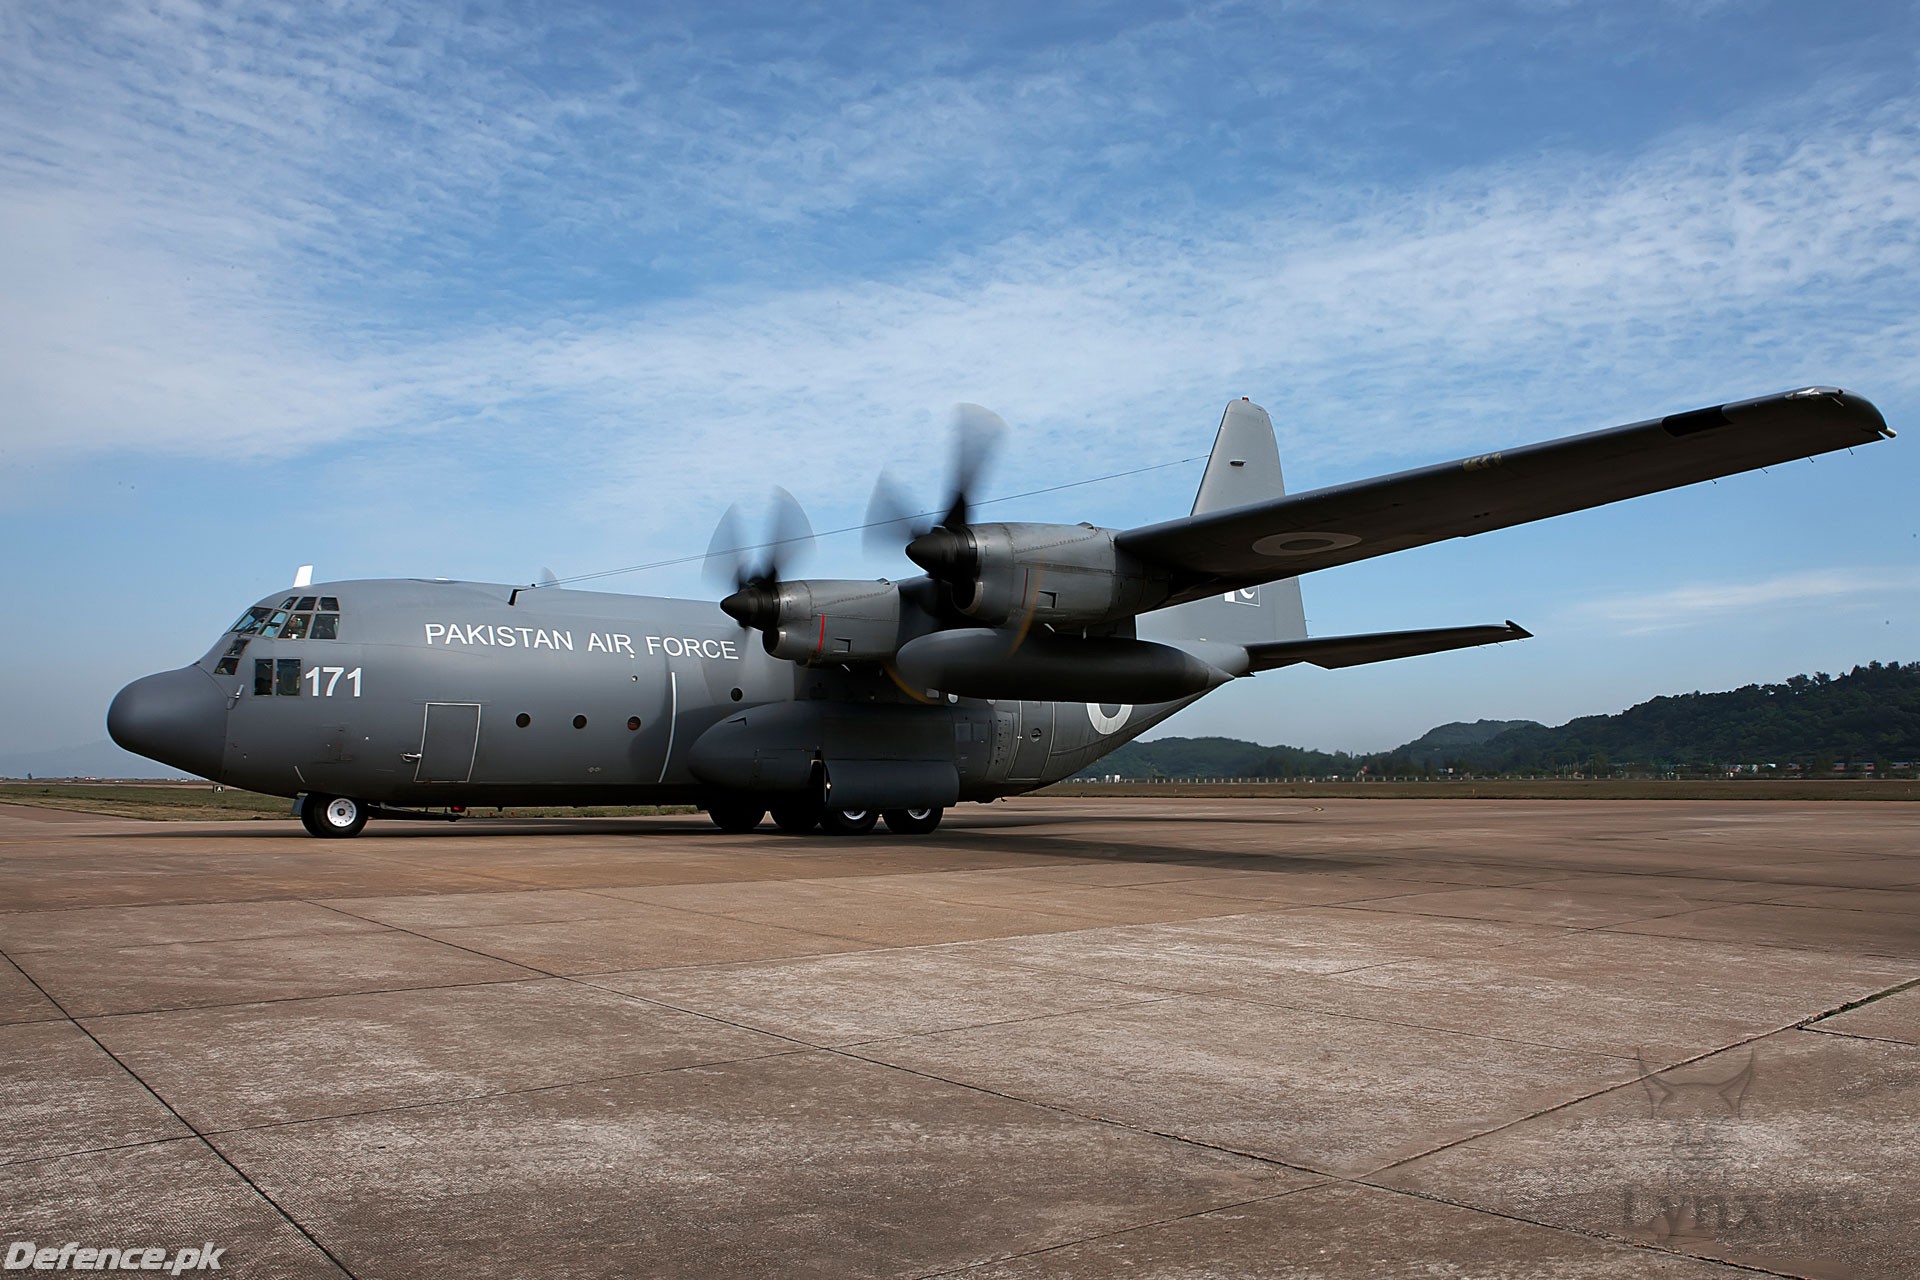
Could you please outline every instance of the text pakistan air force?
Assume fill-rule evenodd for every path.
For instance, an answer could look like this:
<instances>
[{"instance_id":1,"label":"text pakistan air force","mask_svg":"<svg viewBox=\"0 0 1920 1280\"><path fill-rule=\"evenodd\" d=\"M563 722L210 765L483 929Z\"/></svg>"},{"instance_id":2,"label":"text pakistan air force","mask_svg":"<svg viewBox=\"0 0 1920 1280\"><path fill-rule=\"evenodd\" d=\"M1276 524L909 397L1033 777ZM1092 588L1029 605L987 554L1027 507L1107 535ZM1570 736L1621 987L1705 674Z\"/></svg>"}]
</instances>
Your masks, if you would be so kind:
<instances>
[{"instance_id":1,"label":"text pakistan air force","mask_svg":"<svg viewBox=\"0 0 1920 1280\"><path fill-rule=\"evenodd\" d=\"M498 625L427 622L423 626L427 646L472 646L577 652L572 630ZM737 661L739 657L737 642L731 639L646 635L636 638L622 632L588 632L585 651L633 656L662 654L669 657L694 657Z\"/></svg>"}]
</instances>

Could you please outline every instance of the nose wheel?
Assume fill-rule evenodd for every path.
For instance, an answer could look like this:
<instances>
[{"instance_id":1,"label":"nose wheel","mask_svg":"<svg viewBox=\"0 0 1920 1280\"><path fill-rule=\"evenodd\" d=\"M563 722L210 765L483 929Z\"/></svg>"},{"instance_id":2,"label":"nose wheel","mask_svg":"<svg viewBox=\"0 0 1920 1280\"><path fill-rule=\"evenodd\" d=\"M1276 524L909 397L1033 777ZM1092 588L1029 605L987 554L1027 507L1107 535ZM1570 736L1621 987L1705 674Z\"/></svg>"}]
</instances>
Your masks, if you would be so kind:
<instances>
[{"instance_id":1,"label":"nose wheel","mask_svg":"<svg viewBox=\"0 0 1920 1280\"><path fill-rule=\"evenodd\" d=\"M368 817L365 805L352 798L309 793L301 798L298 814L304 827L311 835L322 838L344 838L358 836L366 824Z\"/></svg>"}]
</instances>

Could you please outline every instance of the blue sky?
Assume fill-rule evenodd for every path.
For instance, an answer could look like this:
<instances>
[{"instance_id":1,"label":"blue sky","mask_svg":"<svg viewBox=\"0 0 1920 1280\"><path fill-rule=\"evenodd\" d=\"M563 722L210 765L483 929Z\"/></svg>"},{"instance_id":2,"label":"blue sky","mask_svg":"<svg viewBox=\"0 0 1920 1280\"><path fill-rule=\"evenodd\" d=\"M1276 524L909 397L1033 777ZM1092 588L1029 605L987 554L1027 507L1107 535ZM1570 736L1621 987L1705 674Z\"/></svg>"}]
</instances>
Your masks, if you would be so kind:
<instances>
[{"instance_id":1,"label":"blue sky","mask_svg":"<svg viewBox=\"0 0 1920 1280\"><path fill-rule=\"evenodd\" d=\"M1273 412L1295 490L1817 381L1873 397L1901 441L1308 577L1309 624L1320 633L1517 619L1539 637L1523 644L1336 673L1285 671L1216 695L1166 728L1324 747L1385 748L1450 718L1568 718L1668 693L1920 656L1920 13L1914 4L1727 4L791 5L192 4L0 7L0 535L6 542L0 754L98 739L110 695L127 678L196 658L240 608L312 561L323 578L422 574L528 582L699 553L726 505L786 484L823 529L859 523L876 471L890 466L936 499L954 402L989 404L1015 428L986 487L1006 494L1204 454L1224 402L1246 394ZM1185 512L1200 470L1192 463L989 509L995 516L1130 525ZM909 572L848 536L822 540L807 570L825 577ZM634 593L703 594L695 565L606 580Z\"/></svg>"}]
</instances>

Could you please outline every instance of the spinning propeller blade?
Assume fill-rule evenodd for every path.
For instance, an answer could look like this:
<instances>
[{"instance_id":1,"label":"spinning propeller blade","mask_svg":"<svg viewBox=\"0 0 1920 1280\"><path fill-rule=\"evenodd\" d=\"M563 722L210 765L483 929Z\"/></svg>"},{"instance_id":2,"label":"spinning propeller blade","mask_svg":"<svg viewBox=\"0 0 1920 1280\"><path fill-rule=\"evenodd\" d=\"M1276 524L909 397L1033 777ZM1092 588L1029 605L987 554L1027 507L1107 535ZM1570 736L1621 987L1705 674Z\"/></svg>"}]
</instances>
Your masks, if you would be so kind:
<instances>
[{"instance_id":1,"label":"spinning propeller blade","mask_svg":"<svg viewBox=\"0 0 1920 1280\"><path fill-rule=\"evenodd\" d=\"M897 537L906 536L908 557L937 578L952 578L964 570L964 534L986 469L1009 431L1006 422L996 414L980 405L964 403L954 406L952 435L954 444L946 499L937 514L917 508L907 491L893 475L884 472L877 481L868 509L866 539L869 550L895 546Z\"/></svg>"},{"instance_id":2,"label":"spinning propeller blade","mask_svg":"<svg viewBox=\"0 0 1920 1280\"><path fill-rule=\"evenodd\" d=\"M776 486L764 542L752 545L746 544L737 503L724 513L711 540L704 567L707 577L717 585L730 585L734 592L721 602L722 609L744 626L762 626L777 610L778 587L784 573L810 550L814 538L812 527L799 503L788 490Z\"/></svg>"}]
</instances>

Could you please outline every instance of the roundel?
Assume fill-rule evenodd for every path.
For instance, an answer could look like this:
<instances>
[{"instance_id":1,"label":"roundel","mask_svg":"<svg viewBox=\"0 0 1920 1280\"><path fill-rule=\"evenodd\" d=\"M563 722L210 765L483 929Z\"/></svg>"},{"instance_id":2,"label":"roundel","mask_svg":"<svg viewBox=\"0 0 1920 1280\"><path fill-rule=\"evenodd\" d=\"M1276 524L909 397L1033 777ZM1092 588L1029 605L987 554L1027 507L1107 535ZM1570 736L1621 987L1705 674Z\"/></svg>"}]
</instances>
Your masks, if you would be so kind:
<instances>
[{"instance_id":1,"label":"roundel","mask_svg":"<svg viewBox=\"0 0 1920 1280\"><path fill-rule=\"evenodd\" d=\"M1086 707L1090 722L1096 731L1103 734L1111 734L1123 727L1129 719L1133 708L1132 704L1096 704L1088 703Z\"/></svg>"},{"instance_id":2,"label":"roundel","mask_svg":"<svg viewBox=\"0 0 1920 1280\"><path fill-rule=\"evenodd\" d=\"M1254 542L1250 548L1257 554L1272 557L1298 556L1343 549L1359 544L1363 540L1355 535L1330 532L1292 532L1266 536Z\"/></svg>"}]
</instances>

